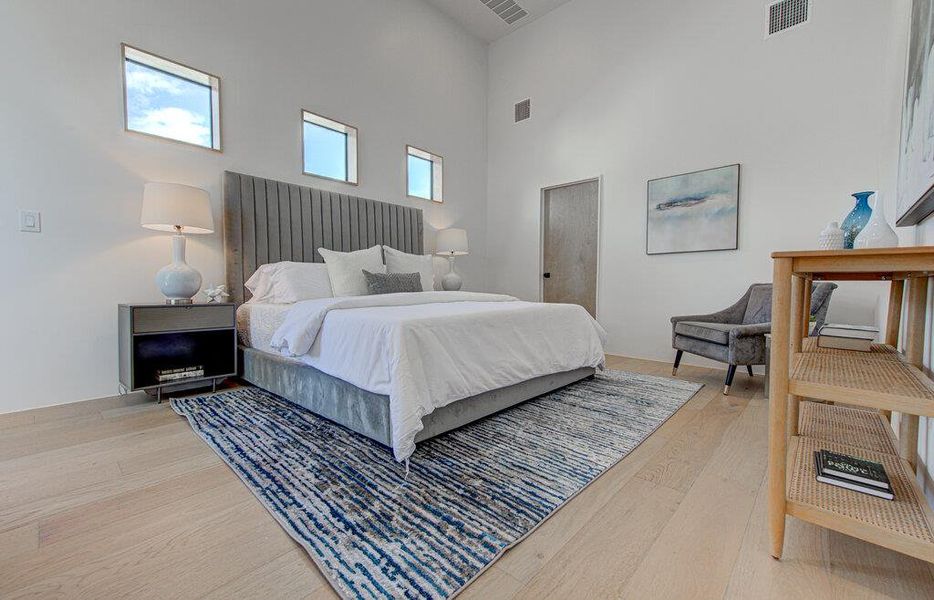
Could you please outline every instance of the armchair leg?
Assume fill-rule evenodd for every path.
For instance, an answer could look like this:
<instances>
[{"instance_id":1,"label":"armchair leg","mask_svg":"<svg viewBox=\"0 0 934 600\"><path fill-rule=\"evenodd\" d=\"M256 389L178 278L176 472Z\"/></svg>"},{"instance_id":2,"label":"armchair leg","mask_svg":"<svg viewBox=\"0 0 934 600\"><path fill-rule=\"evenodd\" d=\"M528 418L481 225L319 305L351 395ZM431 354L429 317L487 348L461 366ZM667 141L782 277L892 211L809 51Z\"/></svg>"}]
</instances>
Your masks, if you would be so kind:
<instances>
[{"instance_id":1,"label":"armchair leg","mask_svg":"<svg viewBox=\"0 0 934 600\"><path fill-rule=\"evenodd\" d=\"M680 363L683 354L683 350L677 350L676 355L673 366L672 372L672 376L676 376Z\"/></svg>"},{"instance_id":2,"label":"armchair leg","mask_svg":"<svg viewBox=\"0 0 934 600\"><path fill-rule=\"evenodd\" d=\"M737 366L732 364L728 366L726 378L723 393L723 395L729 395L730 388L734 377Z\"/></svg>"},{"instance_id":3,"label":"armchair leg","mask_svg":"<svg viewBox=\"0 0 934 600\"><path fill-rule=\"evenodd\" d=\"M754 377L752 365L747 365L747 370L749 377Z\"/></svg>"}]
</instances>

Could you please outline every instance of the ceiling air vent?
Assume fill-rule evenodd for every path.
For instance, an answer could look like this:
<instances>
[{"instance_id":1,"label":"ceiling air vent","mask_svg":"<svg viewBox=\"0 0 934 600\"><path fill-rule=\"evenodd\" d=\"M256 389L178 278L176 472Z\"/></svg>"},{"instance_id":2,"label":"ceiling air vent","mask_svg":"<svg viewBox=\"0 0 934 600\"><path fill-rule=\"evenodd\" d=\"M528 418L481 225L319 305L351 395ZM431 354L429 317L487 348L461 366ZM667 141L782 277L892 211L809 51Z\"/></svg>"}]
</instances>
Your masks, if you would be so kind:
<instances>
[{"instance_id":1,"label":"ceiling air vent","mask_svg":"<svg viewBox=\"0 0 934 600\"><path fill-rule=\"evenodd\" d=\"M515 123L526 120L530 118L531 109L530 104L530 99L526 99L516 104L515 105Z\"/></svg>"},{"instance_id":2,"label":"ceiling air vent","mask_svg":"<svg viewBox=\"0 0 934 600\"><path fill-rule=\"evenodd\" d=\"M811 0L779 0L768 4L767 11L766 38L783 31L790 29L808 22L810 16Z\"/></svg>"},{"instance_id":3,"label":"ceiling air vent","mask_svg":"<svg viewBox=\"0 0 934 600\"><path fill-rule=\"evenodd\" d=\"M513 0L479 0L496 13L502 20L511 25L515 23L528 15L528 12L521 7Z\"/></svg>"}]
</instances>

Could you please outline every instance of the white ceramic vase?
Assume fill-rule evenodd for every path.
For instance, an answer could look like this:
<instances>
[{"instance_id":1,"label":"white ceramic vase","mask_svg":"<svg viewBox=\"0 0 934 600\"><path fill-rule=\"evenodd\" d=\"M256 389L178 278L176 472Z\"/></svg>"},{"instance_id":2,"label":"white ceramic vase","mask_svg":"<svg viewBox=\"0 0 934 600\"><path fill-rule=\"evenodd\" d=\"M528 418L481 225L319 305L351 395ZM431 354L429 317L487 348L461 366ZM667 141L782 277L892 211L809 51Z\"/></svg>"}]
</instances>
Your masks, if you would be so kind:
<instances>
[{"instance_id":1,"label":"white ceramic vase","mask_svg":"<svg viewBox=\"0 0 934 600\"><path fill-rule=\"evenodd\" d=\"M844 242L845 236L844 232L839 226L838 222L832 220L820 234L819 239L818 246L820 250L839 250L844 249Z\"/></svg>"},{"instance_id":2,"label":"white ceramic vase","mask_svg":"<svg viewBox=\"0 0 934 600\"><path fill-rule=\"evenodd\" d=\"M889 248L898 246L898 237L894 230L890 227L886 220L884 212L884 201L879 192L874 193L874 201L872 213L870 220L854 240L854 249L867 248Z\"/></svg>"}]
</instances>

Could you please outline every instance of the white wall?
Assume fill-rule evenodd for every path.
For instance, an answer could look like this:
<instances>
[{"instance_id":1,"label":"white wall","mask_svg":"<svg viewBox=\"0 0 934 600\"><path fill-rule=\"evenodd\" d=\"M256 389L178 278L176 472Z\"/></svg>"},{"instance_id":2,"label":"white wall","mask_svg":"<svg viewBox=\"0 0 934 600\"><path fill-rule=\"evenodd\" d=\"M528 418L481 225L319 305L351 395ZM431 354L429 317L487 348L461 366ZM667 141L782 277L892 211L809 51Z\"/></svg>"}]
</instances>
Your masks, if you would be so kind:
<instances>
[{"instance_id":1,"label":"white wall","mask_svg":"<svg viewBox=\"0 0 934 600\"><path fill-rule=\"evenodd\" d=\"M880 188L894 201L902 70L904 66L903 27L891 2L879 0L822 0L815 2L812 23L764 41L764 3L756 0L574 0L494 44L490 50L488 228L491 288L529 298L538 298L539 217L540 187L602 175L604 179L599 319L610 333L608 352L671 361L669 316L723 308L739 297L751 282L771 280L771 250L815 248L818 234L829 220L841 220L852 206L851 191ZM734 163L742 163L739 251L657 256L645 255L646 181L653 178ZM844 285L832 301L832 318L874 323L880 286ZM512 123L512 105L527 96L532 99L532 120L519 124Z\"/></svg>"},{"instance_id":2,"label":"white wall","mask_svg":"<svg viewBox=\"0 0 934 600\"><path fill-rule=\"evenodd\" d=\"M484 288L487 49L436 9L418 0L239 0L96 0L84 2L5 0L0 3L0 247L6 289L0 307L4 343L0 345L0 413L116 393L116 305L120 302L160 301L152 276L171 258L168 237L141 229L138 223L143 183L152 180L182 182L210 190L217 226L221 226L222 172L227 169L424 208L427 223L439 228L456 224L469 230L472 254L458 263L469 288ZM120 43L125 42L218 75L222 81L223 154L123 132ZM301 175L300 111L303 106L360 127L360 187L356 188ZM404 146L407 142L445 156L445 202L443 206L404 198ZM222 234L190 238L189 262L203 272L205 284L223 282ZM40 235L17 232L17 208L41 209L44 229Z\"/></svg>"}]
</instances>

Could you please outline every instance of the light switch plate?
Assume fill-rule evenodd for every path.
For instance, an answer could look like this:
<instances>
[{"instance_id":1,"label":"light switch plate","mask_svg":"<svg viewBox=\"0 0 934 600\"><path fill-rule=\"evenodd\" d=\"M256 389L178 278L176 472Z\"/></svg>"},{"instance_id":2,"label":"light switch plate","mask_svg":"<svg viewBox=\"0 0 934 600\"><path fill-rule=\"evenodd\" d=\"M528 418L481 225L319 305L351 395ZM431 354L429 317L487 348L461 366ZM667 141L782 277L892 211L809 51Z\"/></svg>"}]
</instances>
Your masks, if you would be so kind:
<instances>
[{"instance_id":1,"label":"light switch plate","mask_svg":"<svg viewBox=\"0 0 934 600\"><path fill-rule=\"evenodd\" d=\"M19 214L20 232L26 232L41 233L41 213L36 210L20 210Z\"/></svg>"}]
</instances>

